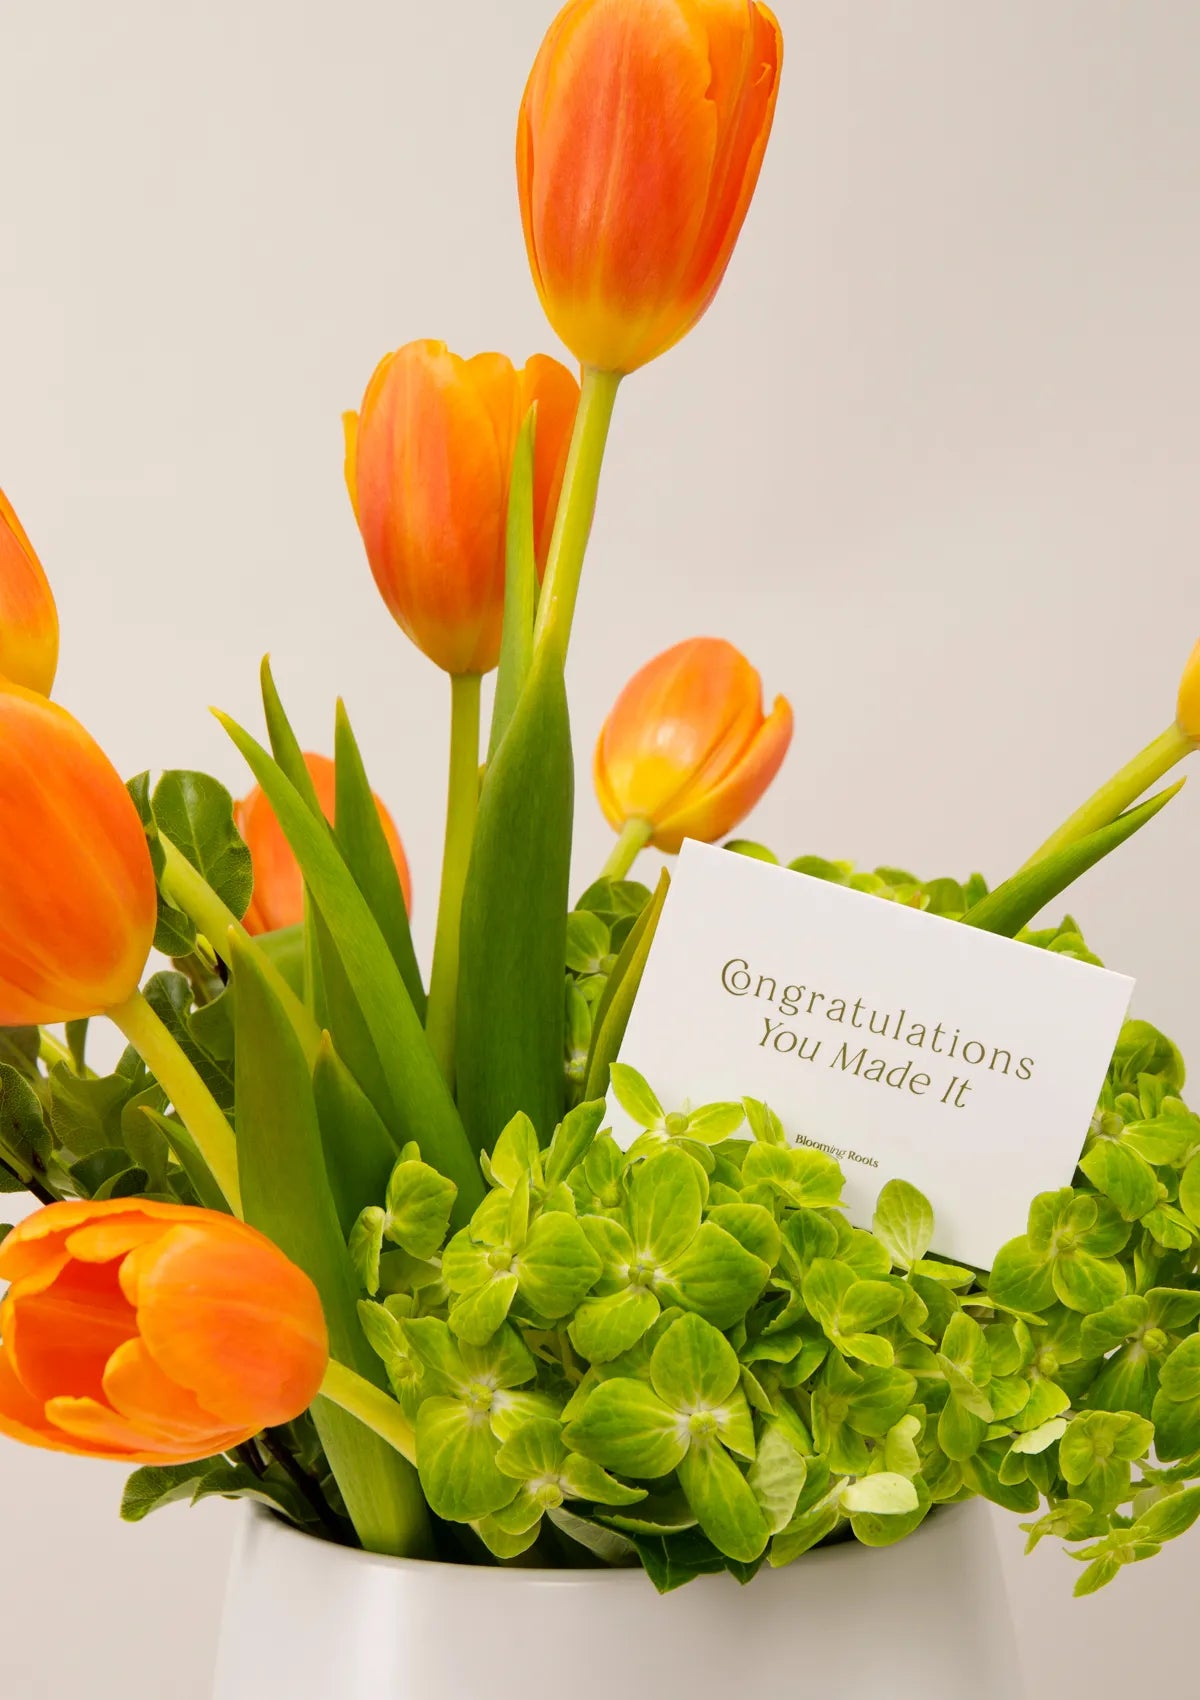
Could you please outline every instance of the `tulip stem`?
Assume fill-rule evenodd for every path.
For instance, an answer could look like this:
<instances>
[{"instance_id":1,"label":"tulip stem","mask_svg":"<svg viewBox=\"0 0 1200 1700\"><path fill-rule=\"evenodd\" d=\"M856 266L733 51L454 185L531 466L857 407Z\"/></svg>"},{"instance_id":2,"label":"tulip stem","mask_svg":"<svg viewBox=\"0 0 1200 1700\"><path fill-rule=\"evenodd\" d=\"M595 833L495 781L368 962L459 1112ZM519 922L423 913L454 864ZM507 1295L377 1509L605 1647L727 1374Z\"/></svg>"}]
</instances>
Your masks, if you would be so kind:
<instances>
[{"instance_id":1,"label":"tulip stem","mask_svg":"<svg viewBox=\"0 0 1200 1700\"><path fill-rule=\"evenodd\" d=\"M602 880L615 882L625 879L637 857L650 841L653 831L653 823L642 817L634 817L626 821L613 849L600 874Z\"/></svg>"},{"instance_id":2,"label":"tulip stem","mask_svg":"<svg viewBox=\"0 0 1200 1700\"><path fill-rule=\"evenodd\" d=\"M46 1027L39 1029L39 1056L50 1066L61 1064L70 1069L72 1073L76 1072L75 1061L68 1045L61 1040Z\"/></svg>"},{"instance_id":3,"label":"tulip stem","mask_svg":"<svg viewBox=\"0 0 1200 1700\"><path fill-rule=\"evenodd\" d=\"M450 1089L454 1089L457 1000L462 906L478 808L481 677L475 674L451 675L451 726L448 797L442 875L426 1020L428 1040Z\"/></svg>"},{"instance_id":4,"label":"tulip stem","mask_svg":"<svg viewBox=\"0 0 1200 1700\"><path fill-rule=\"evenodd\" d=\"M588 369L584 371L581 392L535 623L535 646L539 647L553 633L565 658L588 541L596 504L601 468L621 374Z\"/></svg>"},{"instance_id":5,"label":"tulip stem","mask_svg":"<svg viewBox=\"0 0 1200 1700\"><path fill-rule=\"evenodd\" d=\"M168 900L187 915L224 961L229 959L228 939L231 931L246 949L252 951L263 974L292 1023L309 1063L314 1063L321 1043L321 1031L313 1016L266 953L261 950L243 925L184 854L160 831L157 838L166 859L161 884Z\"/></svg>"},{"instance_id":6,"label":"tulip stem","mask_svg":"<svg viewBox=\"0 0 1200 1700\"><path fill-rule=\"evenodd\" d=\"M412 1465L416 1465L416 1443L414 1431L398 1402L352 1370L335 1360L330 1360L320 1392L333 1404L356 1418L398 1452Z\"/></svg>"},{"instance_id":7,"label":"tulip stem","mask_svg":"<svg viewBox=\"0 0 1200 1700\"><path fill-rule=\"evenodd\" d=\"M139 990L130 999L106 1012L144 1061L176 1109L235 1215L242 1216L235 1139L228 1121L188 1057Z\"/></svg>"},{"instance_id":8,"label":"tulip stem","mask_svg":"<svg viewBox=\"0 0 1200 1700\"><path fill-rule=\"evenodd\" d=\"M1108 825L1124 812L1130 804L1188 754L1195 747L1178 724L1172 724L1102 786L1058 828L1022 866L1023 871L1053 853Z\"/></svg>"}]
</instances>

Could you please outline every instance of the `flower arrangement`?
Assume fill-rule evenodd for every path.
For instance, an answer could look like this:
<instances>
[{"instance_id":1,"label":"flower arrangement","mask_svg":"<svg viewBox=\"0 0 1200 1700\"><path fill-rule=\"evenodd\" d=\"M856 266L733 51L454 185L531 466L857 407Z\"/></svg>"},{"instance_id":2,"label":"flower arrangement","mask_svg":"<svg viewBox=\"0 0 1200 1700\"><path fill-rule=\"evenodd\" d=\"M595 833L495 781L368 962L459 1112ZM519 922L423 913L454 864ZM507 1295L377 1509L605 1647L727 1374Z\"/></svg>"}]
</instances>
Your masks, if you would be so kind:
<instances>
[{"instance_id":1,"label":"flower arrangement","mask_svg":"<svg viewBox=\"0 0 1200 1700\"><path fill-rule=\"evenodd\" d=\"M302 752L264 663L266 744L221 716L255 783L238 804L209 776L176 770L123 783L80 723L51 698L59 631L51 588L12 507L0 499L0 1187L43 1203L0 1243L0 1432L33 1445L133 1464L123 1514L214 1494L257 1498L310 1534L375 1552L483 1563L642 1565L662 1590L718 1569L745 1579L845 1535L876 1547L907 1538L938 1506L981 1495L1070 1544L1088 1593L1200 1517L1200 1119L1185 1107L1179 1051L1147 1023L1126 1023L1071 1186L1031 1200L1028 1228L984 1272L940 1259L930 1204L903 1181L883 1188L870 1229L842 1214L842 1171L759 1100L667 1107L617 1055L666 895L628 877L641 850L727 840L779 771L793 732L786 700L765 714L758 674L727 642L696 638L652 660L620 693L594 755L596 793L617 840L601 875L571 906L569 880L574 771L563 668L619 383L691 331L717 292L754 192L778 92L783 43L768 8L659 0L571 0L548 31L520 107L516 164L529 264L549 321L581 369L411 342L383 358L345 426L345 479L370 570L401 631L451 680L451 748L444 864L428 988L408 932L408 864L339 704L332 759ZM1200 742L1200 645L1185 669L1174 722L998 887L801 857L792 869L1093 963L1076 922L1035 930L1040 910L1169 803L1177 787L1137 800ZM121 1027L129 1047L108 1076L88 1063L88 1021L102 1015ZM623 1151L604 1128L609 1089L643 1132ZM498 674L487 742L481 744L481 678ZM173 961L141 985L152 946ZM728 852L775 859L763 846L733 839Z\"/></svg>"}]
</instances>

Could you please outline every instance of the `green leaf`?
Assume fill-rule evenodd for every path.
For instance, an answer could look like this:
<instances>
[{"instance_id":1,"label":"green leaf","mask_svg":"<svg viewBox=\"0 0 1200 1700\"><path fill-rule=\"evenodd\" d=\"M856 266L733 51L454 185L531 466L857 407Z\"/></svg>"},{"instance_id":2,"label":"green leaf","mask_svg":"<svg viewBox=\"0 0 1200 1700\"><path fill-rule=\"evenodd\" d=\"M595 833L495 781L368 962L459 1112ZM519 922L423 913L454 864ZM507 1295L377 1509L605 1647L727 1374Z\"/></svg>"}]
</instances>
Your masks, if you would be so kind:
<instances>
[{"instance_id":1,"label":"green leaf","mask_svg":"<svg viewBox=\"0 0 1200 1700\"><path fill-rule=\"evenodd\" d=\"M236 993L238 1161L246 1220L269 1236L313 1281L322 1300L333 1357L377 1385L384 1385L383 1369L364 1338L357 1314L358 1285L329 1188L312 1086L302 1047L266 978L253 948L233 936L231 954ZM427 1535L416 1476L397 1452L354 1418L319 1398L313 1408L314 1420L356 1530L367 1550L402 1552L421 1547Z\"/></svg>"},{"instance_id":2,"label":"green leaf","mask_svg":"<svg viewBox=\"0 0 1200 1700\"><path fill-rule=\"evenodd\" d=\"M550 644L542 646L484 781L462 911L458 1022L458 1099L474 1149L489 1149L515 1111L525 1110L546 1142L561 1117L564 1099L563 1052L564 1020L563 974L574 785L569 722L561 658Z\"/></svg>"},{"instance_id":3,"label":"green leaf","mask_svg":"<svg viewBox=\"0 0 1200 1700\"><path fill-rule=\"evenodd\" d=\"M1122 1216L1129 1221L1140 1219L1159 1202L1158 1180L1151 1166L1127 1145L1106 1138L1098 1140L1081 1160L1079 1166L1100 1193L1110 1198Z\"/></svg>"},{"instance_id":4,"label":"green leaf","mask_svg":"<svg viewBox=\"0 0 1200 1700\"><path fill-rule=\"evenodd\" d=\"M302 749L288 718L274 682L269 656L264 656L260 666L260 685L270 746L276 762L315 819L324 826L325 818Z\"/></svg>"},{"instance_id":5,"label":"green leaf","mask_svg":"<svg viewBox=\"0 0 1200 1700\"><path fill-rule=\"evenodd\" d=\"M1085 1314L1102 1309L1121 1297L1126 1290L1127 1280L1123 1266L1114 1259L1101 1259L1080 1250L1054 1258L1052 1266L1052 1278L1055 1291L1060 1301L1071 1309Z\"/></svg>"},{"instance_id":6,"label":"green leaf","mask_svg":"<svg viewBox=\"0 0 1200 1700\"><path fill-rule=\"evenodd\" d=\"M663 1295L700 1315L718 1328L729 1328L744 1317L763 1290L770 1273L770 1266L747 1250L714 1220L705 1221L685 1249L669 1263L662 1286Z\"/></svg>"},{"instance_id":7,"label":"green leaf","mask_svg":"<svg viewBox=\"0 0 1200 1700\"><path fill-rule=\"evenodd\" d=\"M170 1148L172 1154L180 1166L197 1203L203 1207L221 1213L230 1214L229 1206L190 1133L175 1116L168 1117L149 1105L143 1104L137 1113L151 1122Z\"/></svg>"},{"instance_id":8,"label":"green leaf","mask_svg":"<svg viewBox=\"0 0 1200 1700\"><path fill-rule=\"evenodd\" d=\"M185 957L196 947L196 928L188 916L176 908L165 898L160 885L157 894L157 918L153 944L155 949L170 957ZM143 772L129 781L126 788L137 810L146 838L156 882L161 882L165 864L165 854L161 844L151 801L149 772Z\"/></svg>"},{"instance_id":9,"label":"green leaf","mask_svg":"<svg viewBox=\"0 0 1200 1700\"><path fill-rule=\"evenodd\" d=\"M960 923L1012 938L1038 914L1040 910L1087 871L1150 821L1182 789L1182 780L1140 805L1127 811L1105 827L1067 845L1010 878L967 911Z\"/></svg>"},{"instance_id":10,"label":"green leaf","mask_svg":"<svg viewBox=\"0 0 1200 1700\"><path fill-rule=\"evenodd\" d=\"M363 1288L372 1298L378 1292L380 1281L380 1262L383 1244L384 1228L387 1220L386 1213L380 1206L369 1206L363 1210L353 1226L348 1239L349 1254Z\"/></svg>"},{"instance_id":11,"label":"green leaf","mask_svg":"<svg viewBox=\"0 0 1200 1700\"><path fill-rule=\"evenodd\" d=\"M599 1383L589 1394L580 1416L565 1427L564 1436L568 1447L621 1475L653 1479L673 1471L688 1449L688 1439L680 1433L679 1415L644 1382L619 1376Z\"/></svg>"},{"instance_id":12,"label":"green leaf","mask_svg":"<svg viewBox=\"0 0 1200 1700\"><path fill-rule=\"evenodd\" d=\"M1005 1244L997 1254L988 1283L988 1292L997 1304L1023 1314L1036 1314L1046 1310L1055 1302L1055 1291L1051 1261L1045 1254L1034 1250L1026 1235Z\"/></svg>"},{"instance_id":13,"label":"green leaf","mask_svg":"<svg viewBox=\"0 0 1200 1700\"><path fill-rule=\"evenodd\" d=\"M844 1178L838 1164L824 1153L808 1147L782 1148L758 1142L750 1147L743 1164L742 1177L746 1188L764 1186L796 1207L808 1209L835 1208L840 1204Z\"/></svg>"},{"instance_id":14,"label":"green leaf","mask_svg":"<svg viewBox=\"0 0 1200 1700\"><path fill-rule=\"evenodd\" d=\"M602 1265L577 1219L561 1212L540 1215L534 1222L516 1260L516 1273L521 1296L540 1316L557 1321L571 1314L600 1277Z\"/></svg>"},{"instance_id":15,"label":"green leaf","mask_svg":"<svg viewBox=\"0 0 1200 1700\"><path fill-rule=\"evenodd\" d=\"M904 1475L886 1472L880 1472L863 1477L842 1489L841 1502L843 1510L850 1514L865 1513L887 1516L905 1515L919 1509L918 1493L912 1482Z\"/></svg>"},{"instance_id":16,"label":"green leaf","mask_svg":"<svg viewBox=\"0 0 1200 1700\"><path fill-rule=\"evenodd\" d=\"M275 1470L258 1476L245 1465L229 1463L220 1456L178 1466L148 1466L134 1471L125 1484L120 1513L124 1522L139 1523L152 1512L172 1503L184 1502L194 1504L207 1497L252 1498L303 1527L313 1525L316 1516L308 1502L291 1481Z\"/></svg>"},{"instance_id":17,"label":"green leaf","mask_svg":"<svg viewBox=\"0 0 1200 1700\"><path fill-rule=\"evenodd\" d=\"M413 945L402 884L344 704L339 698L336 712L335 735L336 786L335 838L349 870L369 906L402 977L419 1020L425 1021L426 997Z\"/></svg>"},{"instance_id":18,"label":"green leaf","mask_svg":"<svg viewBox=\"0 0 1200 1700\"><path fill-rule=\"evenodd\" d=\"M188 1018L193 999L192 990L185 976L177 972L160 972L153 975L143 988L145 999L179 1045L221 1108L227 1112L232 1110L234 1102L233 1069L227 1065L217 1062L197 1045L191 1031Z\"/></svg>"},{"instance_id":19,"label":"green leaf","mask_svg":"<svg viewBox=\"0 0 1200 1700\"><path fill-rule=\"evenodd\" d=\"M397 1154L396 1146L373 1106L336 1052L328 1033L322 1034L313 1070L312 1084L328 1179L340 1223L346 1234L365 1207L383 1197Z\"/></svg>"},{"instance_id":20,"label":"green leaf","mask_svg":"<svg viewBox=\"0 0 1200 1700\"><path fill-rule=\"evenodd\" d=\"M417 1160L408 1160L396 1165L388 1183L386 1195L388 1237L413 1256L423 1260L431 1259L442 1245L451 1216L456 1193L454 1183L427 1164Z\"/></svg>"},{"instance_id":21,"label":"green leaf","mask_svg":"<svg viewBox=\"0 0 1200 1700\"><path fill-rule=\"evenodd\" d=\"M1200 1334L1194 1334L1174 1349L1162 1367L1160 1383L1163 1392L1170 1400L1183 1401L1200 1400Z\"/></svg>"},{"instance_id":22,"label":"green leaf","mask_svg":"<svg viewBox=\"0 0 1200 1700\"><path fill-rule=\"evenodd\" d=\"M546 1155L544 1167L546 1184L551 1187L565 1181L590 1152L599 1129L606 1116L607 1108L604 1100L591 1100L579 1104L569 1111L557 1128Z\"/></svg>"},{"instance_id":23,"label":"green leaf","mask_svg":"<svg viewBox=\"0 0 1200 1700\"><path fill-rule=\"evenodd\" d=\"M23 1181L44 1174L51 1155L52 1143L50 1132L45 1123L41 1101L27 1079L10 1064L0 1064L0 1159Z\"/></svg>"},{"instance_id":24,"label":"green leaf","mask_svg":"<svg viewBox=\"0 0 1200 1700\"><path fill-rule=\"evenodd\" d=\"M650 1130L664 1128L666 1119L662 1105L644 1078L630 1066L613 1061L610 1071L612 1091L618 1102L639 1128Z\"/></svg>"},{"instance_id":25,"label":"green leaf","mask_svg":"<svg viewBox=\"0 0 1200 1700\"><path fill-rule=\"evenodd\" d=\"M518 1482L501 1471L496 1462L499 1446L486 1414L457 1398L435 1397L423 1401L418 1412L416 1428L418 1462L422 1489L435 1516L454 1521L470 1522L500 1510L517 1498Z\"/></svg>"},{"instance_id":26,"label":"green leaf","mask_svg":"<svg viewBox=\"0 0 1200 1700\"><path fill-rule=\"evenodd\" d=\"M748 1481L723 1447L713 1442L691 1446L678 1465L679 1479L701 1529L719 1550L728 1557L744 1562L754 1561L765 1551L771 1533L767 1520Z\"/></svg>"},{"instance_id":27,"label":"green leaf","mask_svg":"<svg viewBox=\"0 0 1200 1700\"><path fill-rule=\"evenodd\" d=\"M233 803L230 794L217 780L199 772L168 770L163 773L153 793L152 808L158 828L194 866L225 905L240 919L250 902L253 879L249 852L234 824ZM224 941L216 940L214 944L219 950Z\"/></svg>"},{"instance_id":28,"label":"green leaf","mask_svg":"<svg viewBox=\"0 0 1200 1700\"><path fill-rule=\"evenodd\" d=\"M889 1254L894 1265L910 1271L924 1260L932 1242L934 1230L934 1217L932 1206L922 1193L905 1181L896 1179L888 1182L880 1192L873 1220L874 1232Z\"/></svg>"},{"instance_id":29,"label":"green leaf","mask_svg":"<svg viewBox=\"0 0 1200 1700\"><path fill-rule=\"evenodd\" d=\"M654 1323L660 1314L660 1301L645 1287L627 1287L618 1292L587 1300L579 1306L568 1328L571 1343L583 1358L593 1364L609 1363L634 1346Z\"/></svg>"},{"instance_id":30,"label":"green leaf","mask_svg":"<svg viewBox=\"0 0 1200 1700\"><path fill-rule=\"evenodd\" d=\"M288 778L249 735L226 717L220 718L246 759L269 800L299 862L315 904L330 931L347 974L357 992L364 1018L388 1080L398 1130L404 1138L418 1138L427 1157L458 1186L457 1219L465 1221L482 1195L482 1182L455 1108L387 944L325 826L317 822Z\"/></svg>"},{"instance_id":31,"label":"green leaf","mask_svg":"<svg viewBox=\"0 0 1200 1700\"><path fill-rule=\"evenodd\" d=\"M1200 1516L1200 1486L1194 1486L1159 1500L1137 1519L1131 1532L1136 1540L1159 1542L1177 1538L1193 1526Z\"/></svg>"},{"instance_id":32,"label":"green leaf","mask_svg":"<svg viewBox=\"0 0 1200 1700\"><path fill-rule=\"evenodd\" d=\"M502 637L488 752L489 764L494 758L516 712L532 666L534 621L538 592L535 546L534 490L536 403L523 419L514 447L507 507L505 583Z\"/></svg>"},{"instance_id":33,"label":"green leaf","mask_svg":"<svg viewBox=\"0 0 1200 1700\"><path fill-rule=\"evenodd\" d=\"M772 1213L758 1204L730 1203L710 1207L706 1219L729 1234L747 1251L772 1270L779 1259L783 1238Z\"/></svg>"},{"instance_id":34,"label":"green leaf","mask_svg":"<svg viewBox=\"0 0 1200 1700\"><path fill-rule=\"evenodd\" d=\"M595 1014L591 1052L588 1061L585 1092L587 1098L602 1098L608 1090L611 1066L618 1056L670 884L669 872L664 868L652 898L640 915L621 949Z\"/></svg>"},{"instance_id":35,"label":"green leaf","mask_svg":"<svg viewBox=\"0 0 1200 1700\"><path fill-rule=\"evenodd\" d=\"M700 1576L724 1572L734 1561L726 1559L700 1530L693 1528L682 1533L665 1536L634 1535L631 1539L648 1577L660 1594L670 1593Z\"/></svg>"},{"instance_id":36,"label":"green leaf","mask_svg":"<svg viewBox=\"0 0 1200 1700\"><path fill-rule=\"evenodd\" d=\"M615 1566L630 1565L636 1561L637 1551L633 1543L620 1534L563 1508L549 1508L546 1514L549 1520L558 1531L590 1553L604 1565Z\"/></svg>"},{"instance_id":37,"label":"green leaf","mask_svg":"<svg viewBox=\"0 0 1200 1700\"><path fill-rule=\"evenodd\" d=\"M686 1137L707 1144L717 1144L736 1133L745 1120L745 1108L741 1102L722 1102L703 1106L689 1113L687 1119Z\"/></svg>"},{"instance_id":38,"label":"green leaf","mask_svg":"<svg viewBox=\"0 0 1200 1700\"><path fill-rule=\"evenodd\" d=\"M590 975L602 972L605 960L611 950L609 929L597 914L589 911L572 911L567 917L565 961L568 969L577 974Z\"/></svg>"},{"instance_id":39,"label":"green leaf","mask_svg":"<svg viewBox=\"0 0 1200 1700\"><path fill-rule=\"evenodd\" d=\"M629 1227L639 1256L664 1265L679 1256L695 1238L701 1222L704 1196L702 1171L691 1156L674 1146L667 1146L636 1167L630 1188Z\"/></svg>"},{"instance_id":40,"label":"green leaf","mask_svg":"<svg viewBox=\"0 0 1200 1700\"><path fill-rule=\"evenodd\" d=\"M769 1421L765 1426L746 1479L759 1504L771 1534L776 1534L791 1521L807 1477L807 1464L790 1429L779 1421Z\"/></svg>"},{"instance_id":41,"label":"green leaf","mask_svg":"<svg viewBox=\"0 0 1200 1700\"><path fill-rule=\"evenodd\" d=\"M730 1399L739 1383L740 1367L735 1353L721 1332L693 1314L673 1322L656 1345L650 1361L651 1383L661 1399L681 1410L712 1410Z\"/></svg>"},{"instance_id":42,"label":"green leaf","mask_svg":"<svg viewBox=\"0 0 1200 1700\"><path fill-rule=\"evenodd\" d=\"M137 1469L127 1479L121 1500L120 1515L123 1521L134 1523L142 1521L153 1511L175 1502L191 1502L199 1482L223 1460L218 1457L204 1459L183 1465L149 1466Z\"/></svg>"}]
</instances>

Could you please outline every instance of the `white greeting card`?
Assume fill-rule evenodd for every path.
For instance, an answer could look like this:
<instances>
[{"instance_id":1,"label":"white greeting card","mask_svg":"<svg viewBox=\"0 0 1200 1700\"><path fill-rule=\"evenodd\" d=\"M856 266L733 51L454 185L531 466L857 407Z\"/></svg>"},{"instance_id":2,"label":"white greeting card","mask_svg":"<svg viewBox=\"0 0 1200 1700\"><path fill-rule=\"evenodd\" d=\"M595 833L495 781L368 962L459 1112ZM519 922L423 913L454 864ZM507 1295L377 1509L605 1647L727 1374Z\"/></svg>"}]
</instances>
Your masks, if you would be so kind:
<instances>
[{"instance_id":1,"label":"white greeting card","mask_svg":"<svg viewBox=\"0 0 1200 1700\"><path fill-rule=\"evenodd\" d=\"M846 1173L846 1212L857 1225L869 1226L879 1190L891 1178L905 1178L929 1196L937 1223L933 1250L952 1259L988 1269L1001 1243L1025 1231L1029 1204L1037 1193L1070 1183L1133 989L1130 978L760 861L689 841L684 845L619 1055L645 1076L667 1110L748 1096L764 1100L781 1117L790 1139L834 1155ZM627 1146L639 1131L612 1098L613 1136Z\"/></svg>"}]
</instances>

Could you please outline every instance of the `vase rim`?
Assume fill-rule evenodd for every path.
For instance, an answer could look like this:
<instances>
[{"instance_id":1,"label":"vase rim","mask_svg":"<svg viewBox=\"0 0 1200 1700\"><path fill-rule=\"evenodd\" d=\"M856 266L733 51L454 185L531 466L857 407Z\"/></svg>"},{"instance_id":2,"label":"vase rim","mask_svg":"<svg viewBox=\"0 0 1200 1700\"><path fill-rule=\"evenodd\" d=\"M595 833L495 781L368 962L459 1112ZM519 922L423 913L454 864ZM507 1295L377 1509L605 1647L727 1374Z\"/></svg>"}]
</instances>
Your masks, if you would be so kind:
<instances>
[{"instance_id":1,"label":"vase rim","mask_svg":"<svg viewBox=\"0 0 1200 1700\"><path fill-rule=\"evenodd\" d=\"M378 1554L323 1539L296 1527L265 1505L254 1503L247 1508L250 1517L274 1538L327 1548L340 1558L366 1568L428 1577L459 1573L500 1586L535 1583L540 1586L639 1587L650 1580L641 1565L615 1566L604 1565L554 1568L501 1564L490 1565ZM929 1515L913 1533L891 1547L871 1547L851 1538L811 1550L785 1568L846 1562L860 1555L902 1549L945 1521L948 1515L960 1513L976 1499L934 1506ZM729 1573L713 1573L694 1580L726 1583Z\"/></svg>"}]
</instances>

